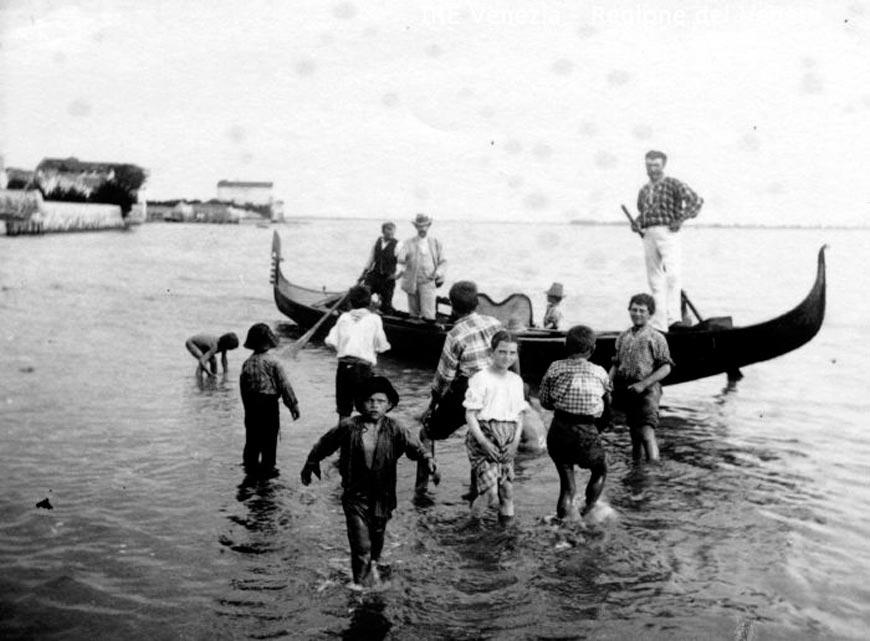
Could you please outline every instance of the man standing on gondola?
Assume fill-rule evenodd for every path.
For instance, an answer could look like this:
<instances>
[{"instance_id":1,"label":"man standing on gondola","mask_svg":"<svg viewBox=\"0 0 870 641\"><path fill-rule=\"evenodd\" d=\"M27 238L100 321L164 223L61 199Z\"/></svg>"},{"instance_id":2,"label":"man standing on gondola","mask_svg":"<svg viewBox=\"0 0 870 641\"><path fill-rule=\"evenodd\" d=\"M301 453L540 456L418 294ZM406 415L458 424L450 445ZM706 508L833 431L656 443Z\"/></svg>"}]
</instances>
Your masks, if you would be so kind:
<instances>
[{"instance_id":1,"label":"man standing on gondola","mask_svg":"<svg viewBox=\"0 0 870 641\"><path fill-rule=\"evenodd\" d=\"M373 247L363 276L365 284L369 287L373 294L377 294L380 300L380 311L389 315L394 311L392 303L396 280L397 254L397 248L398 242L395 238L396 225L390 221L382 224L382 237L378 238Z\"/></svg>"},{"instance_id":2,"label":"man standing on gondola","mask_svg":"<svg viewBox=\"0 0 870 641\"><path fill-rule=\"evenodd\" d=\"M681 294L682 288L681 271L682 253L679 232L681 225L688 219L696 217L703 204L703 199L684 183L663 173L668 158L662 151L650 150L645 157L646 170L650 181L639 190L637 206L640 216L631 224L634 230L642 233L649 287L656 304L656 312L651 323L658 330L667 331L670 326L681 321Z\"/></svg>"},{"instance_id":3,"label":"man standing on gondola","mask_svg":"<svg viewBox=\"0 0 870 641\"><path fill-rule=\"evenodd\" d=\"M402 280L402 289L406 292L408 299L408 310L411 316L434 320L436 316L436 288L441 286L445 278L446 262L441 242L427 233L433 221L428 215L419 212L412 222L418 233L412 238L407 240L400 246L398 254L398 263L403 265Z\"/></svg>"}]
</instances>

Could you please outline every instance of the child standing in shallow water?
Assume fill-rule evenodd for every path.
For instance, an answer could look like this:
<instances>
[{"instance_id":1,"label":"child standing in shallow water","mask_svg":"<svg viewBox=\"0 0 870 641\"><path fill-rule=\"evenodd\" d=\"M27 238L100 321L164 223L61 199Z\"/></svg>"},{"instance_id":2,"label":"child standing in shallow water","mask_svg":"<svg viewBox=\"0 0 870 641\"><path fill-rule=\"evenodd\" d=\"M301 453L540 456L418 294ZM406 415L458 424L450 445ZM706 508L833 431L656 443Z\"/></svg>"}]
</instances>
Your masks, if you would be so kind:
<instances>
[{"instance_id":1,"label":"child standing in shallow water","mask_svg":"<svg viewBox=\"0 0 870 641\"><path fill-rule=\"evenodd\" d=\"M601 494L607 474L605 452L599 437L598 424L609 419L610 385L608 374L603 368L588 361L594 349L597 337L591 328L581 325L570 328L566 337L566 349L568 358L552 363L542 379L539 396L542 406L555 411L547 437L548 453L556 466L560 481L560 493L557 505L557 518L575 519L578 513L574 504L575 489L574 466L589 469L591 473L585 494L586 502L581 515L587 514L595 505Z\"/></svg>"},{"instance_id":2,"label":"child standing in shallow water","mask_svg":"<svg viewBox=\"0 0 870 641\"><path fill-rule=\"evenodd\" d=\"M633 461L639 462L643 454L648 461L659 461L659 451L655 431L659 423L659 403L662 393L661 380L668 376L674 363L671 358L667 341L662 333L652 327L650 321L656 310L654 298L647 293L635 294L630 300L628 310L633 326L622 332L616 341L615 348L616 352L610 372L614 390L614 406L624 414L631 436Z\"/></svg>"},{"instance_id":3,"label":"child standing in shallow water","mask_svg":"<svg viewBox=\"0 0 870 641\"><path fill-rule=\"evenodd\" d=\"M491 365L470 377L464 403L468 428L466 443L477 495L471 497L473 510L478 511L481 503L487 505L499 502L499 515L502 520L510 520L514 515L512 483L514 476L514 462L523 429L523 413L530 408L525 399L522 378L510 369L518 359L518 345L516 336L504 330L500 330L491 338L492 356Z\"/></svg>"},{"instance_id":4,"label":"child standing in shallow water","mask_svg":"<svg viewBox=\"0 0 870 641\"><path fill-rule=\"evenodd\" d=\"M244 346L254 352L243 364L240 379L240 388L245 414L246 440L243 453L243 462L248 473L256 473L268 476L276 474L275 470L277 441L280 425L278 400L282 399L296 421L300 416L297 398L280 362L267 352L278 345L278 340L269 326L263 323L258 323L250 327Z\"/></svg>"}]
</instances>

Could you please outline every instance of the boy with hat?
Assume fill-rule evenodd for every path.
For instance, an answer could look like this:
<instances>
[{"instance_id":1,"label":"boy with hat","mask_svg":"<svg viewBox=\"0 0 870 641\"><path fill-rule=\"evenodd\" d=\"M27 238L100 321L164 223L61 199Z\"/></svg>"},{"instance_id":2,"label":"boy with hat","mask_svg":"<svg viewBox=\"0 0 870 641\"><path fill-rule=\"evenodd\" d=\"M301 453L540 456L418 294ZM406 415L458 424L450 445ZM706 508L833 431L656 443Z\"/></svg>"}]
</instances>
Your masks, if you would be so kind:
<instances>
[{"instance_id":1,"label":"boy with hat","mask_svg":"<svg viewBox=\"0 0 870 641\"><path fill-rule=\"evenodd\" d=\"M301 472L301 481L306 486L310 484L312 474L321 479L319 462L339 450L339 468L342 479L342 504L345 515L351 554L353 581L358 587L379 581L377 567L383 548L386 525L397 504L396 495L397 462L403 453L411 459L425 461L434 482L438 482L436 462L409 429L391 417L385 415L399 403L399 395L386 377L375 376L366 380L360 387L356 402L360 414L344 420L324 434L313 447Z\"/></svg>"},{"instance_id":2,"label":"boy with hat","mask_svg":"<svg viewBox=\"0 0 870 641\"><path fill-rule=\"evenodd\" d=\"M547 297L547 306L542 323L543 329L558 330L562 319L562 313L558 306L564 297L564 291L562 283L554 282L545 293Z\"/></svg>"},{"instance_id":3,"label":"boy with hat","mask_svg":"<svg viewBox=\"0 0 870 641\"><path fill-rule=\"evenodd\" d=\"M441 242L427 233L432 223L431 217L422 213L418 213L412 223L417 230L417 235L403 243L397 254L397 262L403 266L401 287L407 294L409 312L412 316L435 320L436 316L436 288L441 286L445 279L446 263Z\"/></svg>"},{"instance_id":4,"label":"boy with hat","mask_svg":"<svg viewBox=\"0 0 870 641\"><path fill-rule=\"evenodd\" d=\"M243 453L243 463L249 473L277 474L275 468L277 441L280 425L278 399L281 398L290 411L294 421L300 418L297 398L280 362L266 352L278 345L278 340L269 326L258 322L249 329L244 346L254 352L243 364L240 379L240 388L245 414L246 441Z\"/></svg>"}]
</instances>

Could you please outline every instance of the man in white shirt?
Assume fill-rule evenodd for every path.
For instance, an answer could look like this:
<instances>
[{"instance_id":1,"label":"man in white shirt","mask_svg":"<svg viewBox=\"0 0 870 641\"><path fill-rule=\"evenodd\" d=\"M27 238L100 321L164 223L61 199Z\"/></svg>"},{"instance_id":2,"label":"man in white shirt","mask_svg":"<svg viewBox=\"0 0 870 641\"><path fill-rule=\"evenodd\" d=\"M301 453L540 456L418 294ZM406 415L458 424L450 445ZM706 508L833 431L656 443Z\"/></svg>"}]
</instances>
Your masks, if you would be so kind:
<instances>
[{"instance_id":1,"label":"man in white shirt","mask_svg":"<svg viewBox=\"0 0 870 641\"><path fill-rule=\"evenodd\" d=\"M397 255L398 263L404 267L401 286L408 296L408 311L412 316L435 320L436 316L436 288L443 284L445 278L446 264L441 243L435 238L428 235L428 230L432 223L431 217L419 212L412 222L417 230L417 235L403 243Z\"/></svg>"}]
</instances>

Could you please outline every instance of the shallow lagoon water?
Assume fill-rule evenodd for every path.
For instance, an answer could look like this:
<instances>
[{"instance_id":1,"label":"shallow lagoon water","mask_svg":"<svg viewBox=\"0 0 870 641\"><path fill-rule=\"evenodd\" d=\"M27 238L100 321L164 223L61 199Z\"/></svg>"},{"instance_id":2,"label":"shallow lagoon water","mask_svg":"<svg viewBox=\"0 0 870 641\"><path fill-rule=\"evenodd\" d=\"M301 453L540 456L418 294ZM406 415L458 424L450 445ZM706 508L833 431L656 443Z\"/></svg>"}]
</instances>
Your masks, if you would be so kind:
<instances>
[{"instance_id":1,"label":"shallow lagoon water","mask_svg":"<svg viewBox=\"0 0 870 641\"><path fill-rule=\"evenodd\" d=\"M305 489L297 477L309 447L333 421L334 356L320 345L311 345L293 362L285 354L293 333L273 303L268 278L272 227L154 224L128 231L0 239L0 425L0 629L4 638L234 639L239 638L498 639L698 639L859 639L868 626L870 500L866 419L870 326L867 322L866 231L685 229L686 288L701 313L732 316L738 325L765 320L798 304L813 282L817 247L828 242L829 308L824 327L811 343L784 357L744 369L745 379L731 390L722 376L666 388L659 437L664 462L657 468L632 468L627 434L619 430L606 435L610 469L604 496L616 515L590 528L549 526L558 492L557 475L547 456L523 455L518 465L517 522L503 529L492 515L473 523L461 498L468 468L461 434L438 446L443 481L428 508L412 505L413 463L400 462L399 506L386 532L389 579L382 590L360 593L349 590L349 563L337 469L326 463L324 479ZM623 227L436 222L431 231L445 241L452 279L473 278L496 299L517 290L529 292L541 317L545 290L553 280L566 283L565 317L605 331L625 327L627 296L645 288L640 245ZM244 434L237 378L246 349L230 352L230 375L199 387L183 340L198 331L243 333L257 321L267 321L282 333L281 355L302 403L302 419L294 424L285 410L278 459L282 475L267 482L246 481L240 463ZM284 240L286 274L301 284L340 290L357 277L381 221L306 220L275 226ZM403 397L395 415L412 422L425 405L431 372L389 356L380 363ZM400 224L400 237L414 232L409 224ZM53 510L35 507L47 497Z\"/></svg>"}]
</instances>

